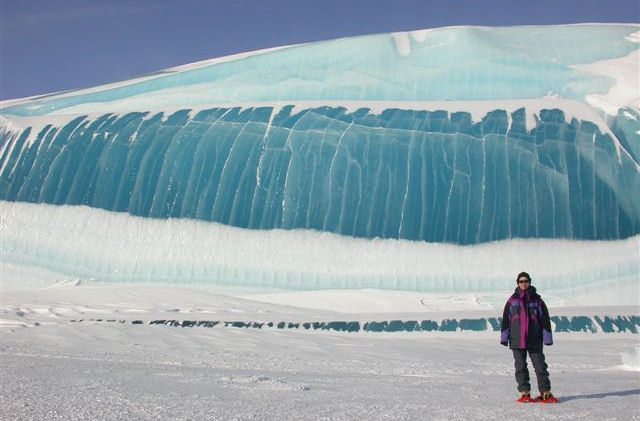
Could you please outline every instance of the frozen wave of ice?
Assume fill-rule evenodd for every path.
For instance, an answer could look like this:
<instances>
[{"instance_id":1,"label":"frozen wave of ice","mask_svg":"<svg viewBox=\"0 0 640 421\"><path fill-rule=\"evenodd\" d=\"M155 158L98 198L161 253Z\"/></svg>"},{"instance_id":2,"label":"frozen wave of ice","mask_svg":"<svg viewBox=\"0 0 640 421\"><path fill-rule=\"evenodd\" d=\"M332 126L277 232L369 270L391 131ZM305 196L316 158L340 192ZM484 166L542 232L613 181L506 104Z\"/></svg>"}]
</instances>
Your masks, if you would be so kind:
<instances>
[{"instance_id":1,"label":"frozen wave of ice","mask_svg":"<svg viewBox=\"0 0 640 421\"><path fill-rule=\"evenodd\" d=\"M622 144L610 130L603 131L590 120L579 120L570 113L585 115L575 103L560 102L555 105L571 110L518 108L510 112L500 108L489 109L475 122L470 112L390 108L374 112L364 107L351 110L341 106L297 107L293 105L213 108L197 111L183 110L170 114L129 113L77 117L65 123L15 130L9 127L0 134L0 200L87 206L157 218L193 218L253 229L313 229L364 238L392 238L461 244L472 244L512 238L621 239L640 233L640 196L626 193L640 190L640 173L635 151L626 139ZM628 133L635 124L625 119L618 133ZM457 104L465 109L479 104ZM529 115L536 119L532 128L528 121Z\"/></svg>"},{"instance_id":2,"label":"frozen wave of ice","mask_svg":"<svg viewBox=\"0 0 640 421\"><path fill-rule=\"evenodd\" d=\"M24 286L76 278L114 282L176 284L273 290L372 288L441 292L498 291L506 275L527 268L560 297L578 302L637 300L640 221L640 127L638 93L638 25L586 25L496 28L460 27L351 38L273 49L191 64L138 79L72 92L0 103L0 199L2 203L3 277ZM63 204L62 209L15 204L9 202ZM94 217L113 225L105 230ZM117 216L96 209L122 212Z\"/></svg>"}]
</instances>

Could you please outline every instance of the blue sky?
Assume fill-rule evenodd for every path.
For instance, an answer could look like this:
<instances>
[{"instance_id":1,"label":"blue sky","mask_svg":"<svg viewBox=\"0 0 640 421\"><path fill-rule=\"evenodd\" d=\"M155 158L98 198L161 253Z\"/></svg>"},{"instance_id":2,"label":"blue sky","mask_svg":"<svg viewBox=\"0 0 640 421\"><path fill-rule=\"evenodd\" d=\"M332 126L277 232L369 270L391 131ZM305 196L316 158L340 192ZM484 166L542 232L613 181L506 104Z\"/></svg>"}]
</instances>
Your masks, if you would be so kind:
<instances>
[{"instance_id":1,"label":"blue sky","mask_svg":"<svg viewBox=\"0 0 640 421\"><path fill-rule=\"evenodd\" d=\"M0 99L15 98L93 86L134 77L182 64L257 49L350 36L455 25L520 25L594 22L640 23L640 7L637 0L582 0L578 1L546 0L521 1L509 0L478 1L428 0L208 0L0 0Z\"/></svg>"}]
</instances>

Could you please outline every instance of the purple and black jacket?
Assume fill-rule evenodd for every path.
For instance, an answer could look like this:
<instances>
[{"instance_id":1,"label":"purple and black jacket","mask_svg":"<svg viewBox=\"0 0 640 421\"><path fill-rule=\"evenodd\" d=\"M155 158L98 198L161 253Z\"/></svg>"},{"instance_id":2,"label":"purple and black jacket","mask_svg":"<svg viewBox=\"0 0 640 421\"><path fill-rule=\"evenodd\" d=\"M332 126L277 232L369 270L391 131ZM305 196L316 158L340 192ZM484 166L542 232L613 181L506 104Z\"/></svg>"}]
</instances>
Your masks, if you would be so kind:
<instances>
[{"instance_id":1,"label":"purple and black jacket","mask_svg":"<svg viewBox=\"0 0 640 421\"><path fill-rule=\"evenodd\" d=\"M540 295L537 294L535 287L531 286L526 291L522 291L518 288L508 300L504 309L501 325L501 344L506 346L509 345L511 349L521 349L538 350L542 349L543 345L552 345L553 343L549 313L547 308Z\"/></svg>"}]
</instances>

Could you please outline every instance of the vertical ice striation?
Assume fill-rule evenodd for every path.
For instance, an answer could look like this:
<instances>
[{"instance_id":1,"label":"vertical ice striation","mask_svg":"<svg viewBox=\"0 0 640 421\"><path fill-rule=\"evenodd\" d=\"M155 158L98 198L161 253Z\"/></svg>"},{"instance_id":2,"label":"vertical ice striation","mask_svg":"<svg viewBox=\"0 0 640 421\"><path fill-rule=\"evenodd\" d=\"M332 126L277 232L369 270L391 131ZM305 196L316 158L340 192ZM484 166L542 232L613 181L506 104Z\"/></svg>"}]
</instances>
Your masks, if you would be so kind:
<instances>
[{"instance_id":1,"label":"vertical ice striation","mask_svg":"<svg viewBox=\"0 0 640 421\"><path fill-rule=\"evenodd\" d=\"M524 107L511 113L496 108L475 123L468 112L420 111L391 108L375 113L363 108L349 112L343 107L318 107L299 110L290 105L282 107L214 108L193 112L184 109L168 115L141 113L76 118L61 127L46 126L30 141L29 128L21 132L5 131L1 136L0 200L82 205L155 218L194 218L252 229L312 229L365 238L377 237L468 244L513 238L621 239L640 233L640 196L627 193L640 190L640 176L634 158L619 151L611 135L602 133L594 123L573 119L567 122L561 110L542 110L534 128L527 129Z\"/></svg>"}]
</instances>

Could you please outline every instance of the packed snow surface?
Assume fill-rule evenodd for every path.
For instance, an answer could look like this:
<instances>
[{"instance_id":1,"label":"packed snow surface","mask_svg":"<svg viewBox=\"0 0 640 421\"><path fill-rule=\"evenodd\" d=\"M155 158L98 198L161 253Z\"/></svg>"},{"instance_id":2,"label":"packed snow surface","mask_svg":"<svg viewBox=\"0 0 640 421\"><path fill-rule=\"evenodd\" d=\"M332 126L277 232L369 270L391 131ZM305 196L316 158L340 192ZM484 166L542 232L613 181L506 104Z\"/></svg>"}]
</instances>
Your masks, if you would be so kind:
<instances>
[{"instance_id":1,"label":"packed snow surface","mask_svg":"<svg viewBox=\"0 0 640 421\"><path fill-rule=\"evenodd\" d=\"M48 420L53 419L78 420L95 419L128 420L184 419L237 420L416 420L524 419L551 420L639 420L640 384L637 361L638 334L627 333L554 333L555 345L545 348L554 393L560 400L559 406L516 404L517 393L511 352L499 344L498 332L348 333L269 328L181 327L124 323L118 321L165 319L213 320L359 320L398 317L460 317L471 314L496 317L502 310L477 305L471 301L449 310L428 310L430 302L439 303L429 294L399 296L394 292L361 291L350 297L364 299L350 308L367 314L308 308L314 300L284 293L280 298L283 304L270 304L247 297L242 298L190 290L160 288L110 287L71 281L40 290L3 292L0 323L1 343L2 400L0 416L4 419ZM576 309L549 306L552 314L638 314L638 307L592 307ZM70 322L80 319L113 319L114 323ZM502 297L505 302L511 290L505 286ZM428 305L420 310L417 298Z\"/></svg>"}]
</instances>

